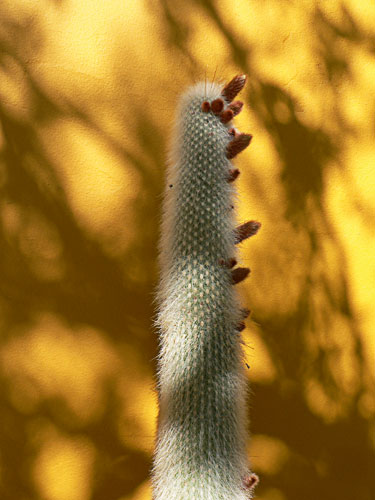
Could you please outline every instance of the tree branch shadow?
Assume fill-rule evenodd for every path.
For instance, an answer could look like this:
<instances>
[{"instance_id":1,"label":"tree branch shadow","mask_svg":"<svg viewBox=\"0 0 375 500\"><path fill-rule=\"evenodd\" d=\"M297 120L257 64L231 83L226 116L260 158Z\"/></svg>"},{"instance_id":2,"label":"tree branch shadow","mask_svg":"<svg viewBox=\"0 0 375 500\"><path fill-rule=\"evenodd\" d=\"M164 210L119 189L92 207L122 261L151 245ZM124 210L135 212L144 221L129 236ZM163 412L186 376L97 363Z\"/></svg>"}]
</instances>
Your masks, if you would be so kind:
<instances>
[{"instance_id":1,"label":"tree branch shadow","mask_svg":"<svg viewBox=\"0 0 375 500\"><path fill-rule=\"evenodd\" d=\"M152 149L146 150L147 162L115 138L73 101L51 96L33 74L20 48L29 43L28 51L36 53L43 48L43 31L35 17L31 28L28 22L8 20L4 11L4 32L0 41L2 71L7 74L9 64L22 72L24 84L28 92L32 113L26 118L19 118L10 107L0 106L3 141L1 155L4 203L18 215L18 225L11 236L6 223L1 225L3 266L1 289L3 300L2 347L4 351L18 339L27 341L27 331L34 328L37 314L52 314L73 332L85 326L99 331L108 347L121 358L125 366L132 351L138 352L143 366L139 366L139 374L151 373L156 353L156 338L151 332L154 313L153 294L156 276L155 262L161 180L161 160ZM17 407L12 400L12 373L4 370L1 376L3 384L1 440L5 473L0 489L2 499L41 498L35 479L35 462L40 451L40 444L30 437L30 429L35 421L44 420L70 439L84 436L93 444L95 451L95 471L91 499L116 499L123 495L129 495L149 476L150 456L146 453L125 445L119 433L119 419L124 419L121 424L141 435L142 431L134 416L128 415L118 388L120 371L115 369L109 374L99 377L97 391L102 395L104 408L98 416L86 421L73 411L64 394L46 395L36 380L31 380L37 402L27 409ZM124 166L137 172L141 193L128 207L139 230L121 256L112 257L103 247L77 220L54 166L39 137L39 128L66 116L85 126L122 159ZM31 254L24 249L22 239L31 215L42 221L60 243L59 261L64 271L56 277L45 277L36 270ZM148 114L136 109L134 115L135 141L144 143L143 131L148 129L162 149L163 138ZM27 383L28 374L18 373L20 387ZM45 374L53 387L54 371ZM130 346L131 350L124 350L122 346ZM72 374L78 369L72 365ZM71 388L65 387L67 395Z\"/></svg>"}]
</instances>

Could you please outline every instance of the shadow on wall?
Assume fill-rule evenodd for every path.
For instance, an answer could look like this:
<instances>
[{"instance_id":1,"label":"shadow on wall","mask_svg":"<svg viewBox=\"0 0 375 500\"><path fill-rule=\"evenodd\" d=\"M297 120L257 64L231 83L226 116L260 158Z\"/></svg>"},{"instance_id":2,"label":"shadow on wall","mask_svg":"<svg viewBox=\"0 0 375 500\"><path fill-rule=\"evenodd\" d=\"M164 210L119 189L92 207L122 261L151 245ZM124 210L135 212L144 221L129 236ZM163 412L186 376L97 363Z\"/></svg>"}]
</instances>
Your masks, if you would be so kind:
<instances>
[{"instance_id":1,"label":"shadow on wall","mask_svg":"<svg viewBox=\"0 0 375 500\"><path fill-rule=\"evenodd\" d=\"M156 278L156 247L165 152L165 133L144 108L135 106L131 113L134 148L129 148L101 126L95 118L72 100L47 92L30 69L24 47L35 56L43 47L43 31L34 17L31 27L27 19L14 22L1 13L3 27L0 33L1 71L10 80L20 74L31 112L21 118L8 106L0 104L3 143L1 148L2 216L2 375L3 396L0 413L0 441L2 445L0 498L42 498L38 476L49 456L61 456L61 470L75 465L74 451L67 455L64 450L79 450L88 460L81 462L77 474L92 468L96 472L87 492L76 498L115 500L121 497L131 498L138 486L149 476L150 455L138 447L124 444L123 429L137 437L142 431L124 399L122 387L135 394L137 385L126 387L124 365L134 366L140 380L149 378L156 353L155 336L150 333L153 313L152 294ZM264 443L264 453L277 442L285 451L282 463L263 471L258 497L293 500L370 499L370 474L375 464L369 435L370 419L359 409L371 377L364 359L363 339L349 300L345 254L326 213L323 198L327 170L332 162L338 163L343 137L353 133L337 108L337 134L310 128L299 120L295 101L286 89L261 79L252 64L252 51L226 23L215 2L193 0L193 8L208 17L229 46L230 61L252 76L246 102L270 136L281 163L280 186L286 199L286 211L276 216L275 223L286 221L303 240L305 251L298 256L298 291L294 308L271 313L260 299L256 305L256 319L276 372L273 382L252 384L253 398L251 417L255 441ZM127 208L137 230L121 255L112 255L78 222L54 163L40 139L40 130L65 117L85 126L138 175L139 193ZM366 43L373 52L375 41L364 38L348 11L343 11L343 23L336 27L317 7L312 21L316 27L316 56L325 69L327 87L333 85L337 78L351 78L348 63L335 52L336 41L344 39L351 43ZM165 53L187 63L185 71L198 75L204 74L188 42L193 29L187 10L192 8L179 1L166 0L150 5L165 35ZM290 235L280 232L275 251L256 255L257 264L289 289L294 278L285 268L285 256L291 255ZM274 210L260 179L254 174L247 189ZM342 358L351 360L350 374L338 372ZM123 86L130 76L123 67L118 84ZM126 48L118 57L126 61ZM124 130L129 117L123 115Z\"/></svg>"},{"instance_id":2,"label":"shadow on wall","mask_svg":"<svg viewBox=\"0 0 375 500\"><path fill-rule=\"evenodd\" d=\"M124 444L123 434L139 435L143 432L133 415L124 405L123 393L133 395L132 380L126 380L127 366L136 366L139 379L151 377L157 342L151 332L151 320L154 314L152 301L156 274L156 245L162 177L161 155L164 148L160 131L143 109L134 110L132 125L135 143L142 145L145 141L143 130L147 130L160 149L157 155L151 147L145 150L142 159L98 125L86 111L64 97L45 90L28 66L28 55L35 57L43 48L43 31L36 18L13 21L4 10L1 14L0 57L1 73L15 90L20 83L28 100L26 113L21 117L6 103L0 104L0 113L3 142L1 147L2 220L0 229L2 242L1 319L2 393L0 414L1 470L0 496L4 500L19 498L60 498L48 484L49 458L60 473L63 483L70 476L87 475L86 491L73 492L64 498L116 499L129 495L149 476L150 456L145 451ZM78 220L71 207L57 168L45 149L39 132L62 119L68 119L85 127L121 159L124 167L136 171L140 194L127 207L135 226L140 228L120 255L111 256ZM123 115L124 130L128 117Z\"/></svg>"}]
</instances>

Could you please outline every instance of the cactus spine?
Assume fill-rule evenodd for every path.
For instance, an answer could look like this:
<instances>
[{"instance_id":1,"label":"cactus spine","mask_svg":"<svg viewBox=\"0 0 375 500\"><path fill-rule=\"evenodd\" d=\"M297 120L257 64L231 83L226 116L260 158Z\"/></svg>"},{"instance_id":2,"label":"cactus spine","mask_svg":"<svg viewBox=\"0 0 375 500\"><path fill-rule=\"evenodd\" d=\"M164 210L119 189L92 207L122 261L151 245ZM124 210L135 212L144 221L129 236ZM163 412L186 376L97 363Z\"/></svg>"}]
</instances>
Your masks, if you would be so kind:
<instances>
[{"instance_id":1,"label":"cactus spine","mask_svg":"<svg viewBox=\"0 0 375 500\"><path fill-rule=\"evenodd\" d=\"M249 144L252 136L240 133L229 124L242 107L242 102L232 100L244 86L246 79L245 75L237 75L223 88L214 83L206 91L204 82L195 85L184 94L180 104L166 188L160 248L161 279L158 291L159 312L157 322L160 335L160 347L158 371L159 417L157 439L152 479L155 500L242 500L250 498L257 479L249 470L246 448L247 427L246 410L246 383L240 334L248 311L242 308L233 285L244 279L250 271L246 268L236 267L235 244L256 233L261 225L253 220L235 228L234 207L235 189L233 183L239 173L229 161Z\"/></svg>"}]
</instances>

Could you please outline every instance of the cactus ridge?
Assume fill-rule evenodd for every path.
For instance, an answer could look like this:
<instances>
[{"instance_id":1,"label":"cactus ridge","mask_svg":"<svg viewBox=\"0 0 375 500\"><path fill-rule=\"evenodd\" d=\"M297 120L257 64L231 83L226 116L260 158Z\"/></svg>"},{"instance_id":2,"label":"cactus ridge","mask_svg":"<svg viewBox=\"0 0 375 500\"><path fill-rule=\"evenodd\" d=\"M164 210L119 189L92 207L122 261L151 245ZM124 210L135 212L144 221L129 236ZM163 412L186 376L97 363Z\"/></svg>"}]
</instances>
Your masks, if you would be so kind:
<instances>
[{"instance_id":1,"label":"cactus ridge","mask_svg":"<svg viewBox=\"0 0 375 500\"><path fill-rule=\"evenodd\" d=\"M152 478L154 500L242 500L251 498L252 486L247 488L244 479L250 474L246 450L247 425L246 410L246 381L240 332L244 327L244 312L233 284L245 278L250 271L245 268L230 269L236 262L235 244L238 237L232 208L236 195L233 182L228 182L233 166L228 158L228 146L246 134L232 134L227 111L238 113L243 106L235 102L229 109L230 103L245 81L242 75L225 91L230 98L226 99L224 89L214 83L207 90L204 83L196 84L183 95L179 107L167 178L159 253L161 274L157 297L159 308L157 323L159 334L158 380L159 412L158 431Z\"/></svg>"}]
</instances>

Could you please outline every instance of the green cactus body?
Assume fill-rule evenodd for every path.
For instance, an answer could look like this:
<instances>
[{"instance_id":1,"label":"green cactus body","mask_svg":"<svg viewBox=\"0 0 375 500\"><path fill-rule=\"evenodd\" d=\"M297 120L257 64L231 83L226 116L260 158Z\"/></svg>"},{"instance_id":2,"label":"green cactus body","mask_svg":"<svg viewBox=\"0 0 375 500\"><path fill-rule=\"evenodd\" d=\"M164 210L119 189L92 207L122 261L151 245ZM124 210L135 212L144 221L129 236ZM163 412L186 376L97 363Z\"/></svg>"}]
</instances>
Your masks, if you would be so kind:
<instances>
[{"instance_id":1,"label":"green cactus body","mask_svg":"<svg viewBox=\"0 0 375 500\"><path fill-rule=\"evenodd\" d=\"M230 269L235 255L235 243L256 232L259 226L252 222L252 231L246 228L242 238L236 230L233 209L235 190L231 177L232 164L229 160L249 143L251 136L239 133L230 126L230 120L243 103L231 103L233 97L244 85L245 77L237 76L223 89L214 83L206 90L203 82L189 89L182 98L178 112L177 127L168 176L166 189L160 249L161 278L158 293L159 313L157 322L160 334L160 348L158 372L159 414L158 431L152 479L154 500L242 500L250 498L256 477L250 473L246 451L247 426L246 409L247 389L240 333L241 326L244 316L233 284L248 273L244 268Z\"/></svg>"}]
</instances>

